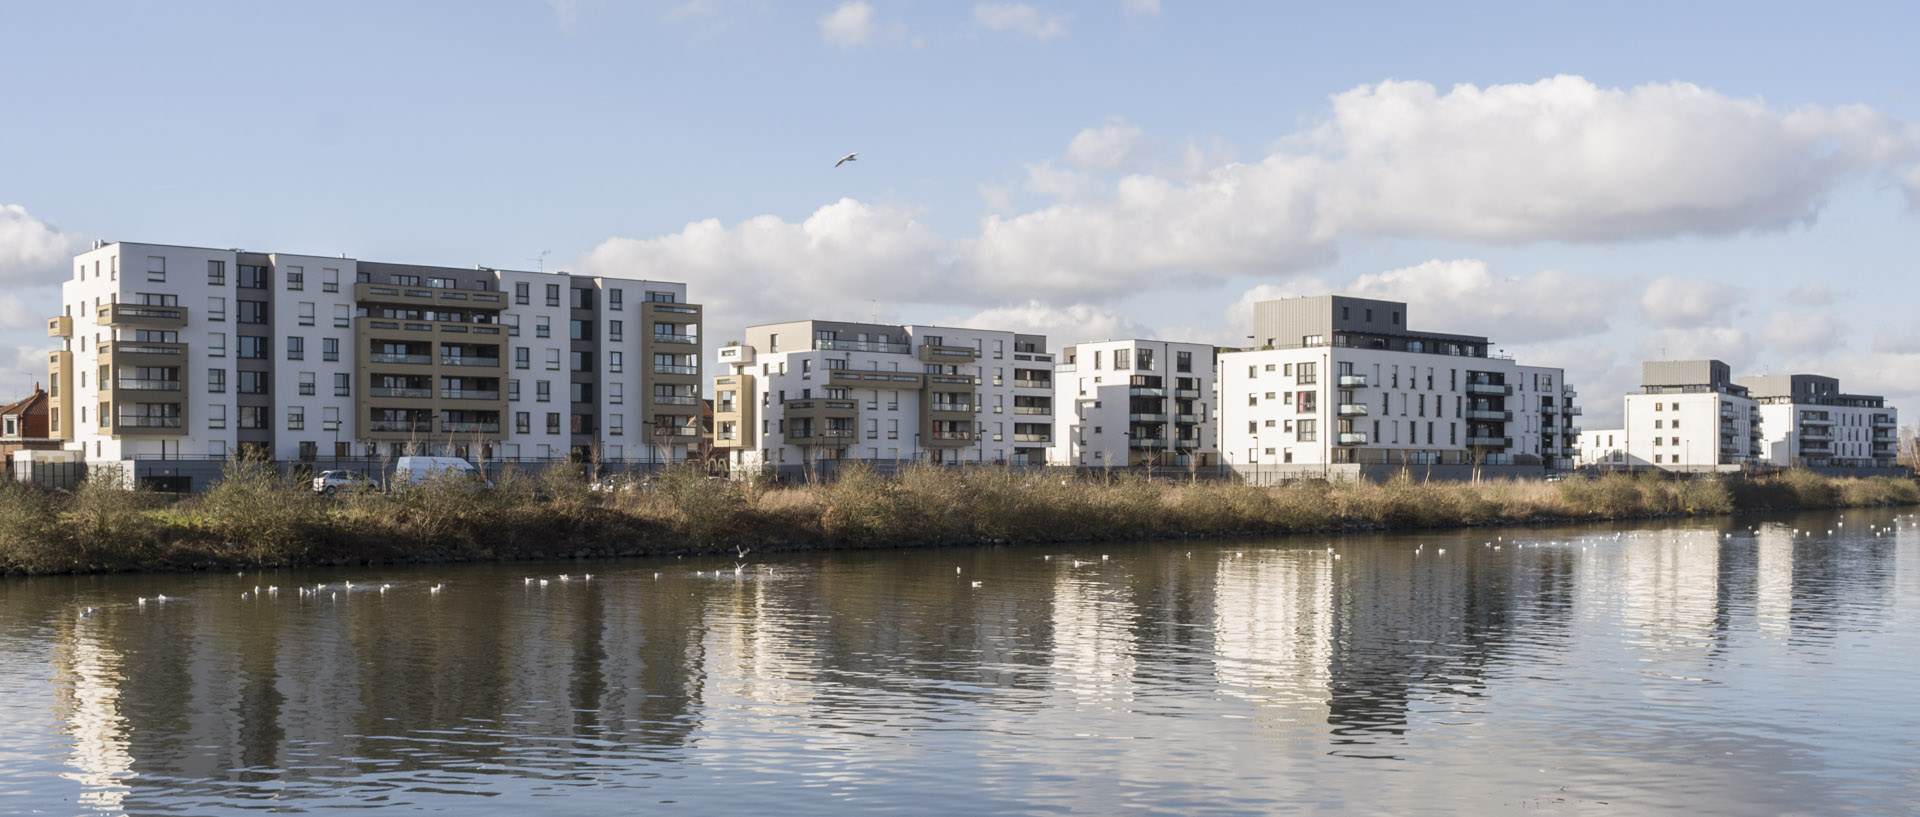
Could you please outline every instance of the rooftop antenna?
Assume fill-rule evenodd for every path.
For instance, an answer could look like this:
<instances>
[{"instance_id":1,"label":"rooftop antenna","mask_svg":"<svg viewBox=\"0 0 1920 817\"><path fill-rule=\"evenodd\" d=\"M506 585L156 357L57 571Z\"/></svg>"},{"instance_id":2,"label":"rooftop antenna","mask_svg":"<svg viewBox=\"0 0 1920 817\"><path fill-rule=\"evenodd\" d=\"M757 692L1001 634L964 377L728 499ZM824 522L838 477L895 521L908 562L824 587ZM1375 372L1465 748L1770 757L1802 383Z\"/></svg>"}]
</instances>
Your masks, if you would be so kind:
<instances>
[{"instance_id":1,"label":"rooftop antenna","mask_svg":"<svg viewBox=\"0 0 1920 817\"><path fill-rule=\"evenodd\" d=\"M538 257L530 260L537 260L537 271L544 273L544 260L551 252L551 250L542 250Z\"/></svg>"},{"instance_id":2,"label":"rooftop antenna","mask_svg":"<svg viewBox=\"0 0 1920 817\"><path fill-rule=\"evenodd\" d=\"M878 316L877 299L870 299L871 314L870 321L872 323L878 323Z\"/></svg>"}]
</instances>

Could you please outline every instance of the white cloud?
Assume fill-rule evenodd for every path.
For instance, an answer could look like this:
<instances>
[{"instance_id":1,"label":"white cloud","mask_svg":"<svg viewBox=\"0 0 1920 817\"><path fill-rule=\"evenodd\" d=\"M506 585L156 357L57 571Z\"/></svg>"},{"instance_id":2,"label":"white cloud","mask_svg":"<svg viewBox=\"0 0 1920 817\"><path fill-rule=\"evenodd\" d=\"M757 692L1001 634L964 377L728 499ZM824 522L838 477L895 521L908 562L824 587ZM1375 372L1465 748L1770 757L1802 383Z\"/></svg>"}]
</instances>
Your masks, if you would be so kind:
<instances>
[{"instance_id":1,"label":"white cloud","mask_svg":"<svg viewBox=\"0 0 1920 817\"><path fill-rule=\"evenodd\" d=\"M1049 350L1056 350L1081 342L1097 340L1156 337L1153 332L1111 308L1082 304L1054 307L1035 300L1024 304L987 309L969 316L944 319L938 324L1003 330L1047 335Z\"/></svg>"},{"instance_id":2,"label":"white cloud","mask_svg":"<svg viewBox=\"0 0 1920 817\"><path fill-rule=\"evenodd\" d=\"M1645 336L1639 346L1640 359L1653 361L1716 359L1728 363L1736 373L1744 371L1756 358L1760 346L1748 332L1732 327L1658 328Z\"/></svg>"},{"instance_id":3,"label":"white cloud","mask_svg":"<svg viewBox=\"0 0 1920 817\"><path fill-rule=\"evenodd\" d=\"M12 286L53 284L65 280L70 256L85 249L89 240L80 234L65 232L30 215L26 209L18 205L0 205L0 285Z\"/></svg>"},{"instance_id":4,"label":"white cloud","mask_svg":"<svg viewBox=\"0 0 1920 817\"><path fill-rule=\"evenodd\" d=\"M1160 12L1160 0L1123 0L1122 4L1125 14L1131 18L1135 18L1157 16Z\"/></svg>"},{"instance_id":5,"label":"white cloud","mask_svg":"<svg viewBox=\"0 0 1920 817\"><path fill-rule=\"evenodd\" d=\"M849 0L821 18L818 23L823 40L836 45L845 46L857 45L870 41L874 32L873 7L863 0Z\"/></svg>"},{"instance_id":6,"label":"white cloud","mask_svg":"<svg viewBox=\"0 0 1920 817\"><path fill-rule=\"evenodd\" d=\"M1497 346L1581 337L1605 331L1620 298L1616 284L1601 276L1577 276L1563 271L1546 270L1524 277L1497 276L1484 262L1475 259L1435 260L1409 267L1363 276L1337 291L1349 295L1406 302L1409 306L1408 326L1425 331L1488 335Z\"/></svg>"},{"instance_id":7,"label":"white cloud","mask_svg":"<svg viewBox=\"0 0 1920 817\"><path fill-rule=\"evenodd\" d=\"M1740 288L1706 280L1663 277L1651 283L1643 293L1640 303L1643 316L1656 327L1683 328L1727 322L1733 306L1746 297Z\"/></svg>"},{"instance_id":8,"label":"white cloud","mask_svg":"<svg viewBox=\"0 0 1920 817\"><path fill-rule=\"evenodd\" d=\"M1798 306L1823 306L1832 304L1835 299L1835 294L1831 287L1823 283L1812 283L1792 289L1787 295L1788 303Z\"/></svg>"},{"instance_id":9,"label":"white cloud","mask_svg":"<svg viewBox=\"0 0 1920 817\"><path fill-rule=\"evenodd\" d=\"M1903 333L1897 333L1884 331L1876 335L1873 346L1873 352L1888 354L1920 354L1920 330Z\"/></svg>"},{"instance_id":10,"label":"white cloud","mask_svg":"<svg viewBox=\"0 0 1920 817\"><path fill-rule=\"evenodd\" d=\"M1639 390L1641 371L1639 361L1622 359L1609 348L1588 343L1534 346L1520 351L1515 356L1520 364L1562 368L1565 373L1564 385L1573 387L1578 393L1576 403L1584 413L1574 419L1574 424L1587 429L1618 427L1623 425L1623 395Z\"/></svg>"},{"instance_id":11,"label":"white cloud","mask_svg":"<svg viewBox=\"0 0 1920 817\"><path fill-rule=\"evenodd\" d=\"M1778 112L1757 100L1734 99L1688 83L1647 84L1629 90L1603 89L1580 77L1562 76L1526 85L1457 86L1444 95L1424 82L1383 82L1334 96L1332 118L1302 140L1314 151L1337 159L1336 208L1341 221L1366 232L1501 242L1552 240L1602 241L1682 234L1725 234L1812 220L1834 185L1856 175L1900 170L1915 157L1916 127L1860 106Z\"/></svg>"},{"instance_id":12,"label":"white cloud","mask_svg":"<svg viewBox=\"0 0 1920 817\"><path fill-rule=\"evenodd\" d=\"M1024 185L1026 190L1057 200L1072 200L1091 195L1098 189L1094 180L1072 171L1055 168L1051 162L1041 162L1026 166L1027 179Z\"/></svg>"},{"instance_id":13,"label":"white cloud","mask_svg":"<svg viewBox=\"0 0 1920 817\"><path fill-rule=\"evenodd\" d=\"M1134 166L1147 157L1152 148L1143 130L1117 117L1104 125L1083 130L1072 139L1067 151L1067 159L1078 166L1098 170L1114 170Z\"/></svg>"},{"instance_id":14,"label":"white cloud","mask_svg":"<svg viewBox=\"0 0 1920 817\"><path fill-rule=\"evenodd\" d=\"M1845 327L1829 310L1811 313L1801 312L1775 311L1771 315L1763 334L1772 349L1788 355L1806 355L1828 353L1844 346Z\"/></svg>"},{"instance_id":15,"label":"white cloud","mask_svg":"<svg viewBox=\"0 0 1920 817\"><path fill-rule=\"evenodd\" d=\"M1253 344L1251 336L1255 332L1254 305L1259 302L1312 295L1327 294L1333 288L1318 278L1296 277L1278 283L1258 285L1243 292L1239 298L1224 310L1224 323L1229 332L1225 338L1211 341L1221 346L1242 347Z\"/></svg>"},{"instance_id":16,"label":"white cloud","mask_svg":"<svg viewBox=\"0 0 1920 817\"><path fill-rule=\"evenodd\" d=\"M1060 15L1043 13L1029 5L1017 3L998 4L984 3L973 6L974 19L981 25L994 31L1008 31L1027 35L1043 41L1066 33L1066 18Z\"/></svg>"},{"instance_id":17,"label":"white cloud","mask_svg":"<svg viewBox=\"0 0 1920 817\"><path fill-rule=\"evenodd\" d=\"M27 396L36 383L44 388L46 383L48 354L59 347L43 345L20 345L0 343L0 403L9 402Z\"/></svg>"}]
</instances>

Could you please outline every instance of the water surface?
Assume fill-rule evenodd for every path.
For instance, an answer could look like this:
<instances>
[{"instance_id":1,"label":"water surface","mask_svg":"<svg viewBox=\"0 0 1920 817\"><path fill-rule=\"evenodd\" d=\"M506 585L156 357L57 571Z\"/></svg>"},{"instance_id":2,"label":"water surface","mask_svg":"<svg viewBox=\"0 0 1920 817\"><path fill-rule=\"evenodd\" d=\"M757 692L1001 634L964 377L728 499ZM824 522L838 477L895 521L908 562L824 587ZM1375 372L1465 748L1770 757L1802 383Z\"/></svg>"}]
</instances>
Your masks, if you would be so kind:
<instances>
[{"instance_id":1,"label":"water surface","mask_svg":"<svg viewBox=\"0 0 1920 817\"><path fill-rule=\"evenodd\" d=\"M251 813L365 808L473 813L1017 813L1021 814L1920 813L1920 708L1912 698L1920 656L1920 523L1889 510L1632 527L1478 531L1352 538L749 556L746 562L677 560L0 581L0 813Z\"/></svg>"}]
</instances>

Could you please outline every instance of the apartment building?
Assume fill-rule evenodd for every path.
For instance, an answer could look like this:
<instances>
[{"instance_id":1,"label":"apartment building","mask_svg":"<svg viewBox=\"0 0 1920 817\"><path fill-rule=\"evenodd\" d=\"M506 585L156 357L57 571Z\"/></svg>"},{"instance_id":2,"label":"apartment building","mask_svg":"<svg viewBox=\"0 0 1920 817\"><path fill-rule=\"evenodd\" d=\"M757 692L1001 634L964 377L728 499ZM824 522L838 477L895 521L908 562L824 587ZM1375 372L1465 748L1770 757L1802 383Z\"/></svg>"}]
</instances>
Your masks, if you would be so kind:
<instances>
[{"instance_id":1,"label":"apartment building","mask_svg":"<svg viewBox=\"0 0 1920 817\"><path fill-rule=\"evenodd\" d=\"M1717 360L1644 361L1641 392L1625 396L1624 442L1609 465L1658 468L1671 471L1697 472L1734 471L1757 463L1763 417L1746 387L1733 383L1728 365Z\"/></svg>"},{"instance_id":2,"label":"apartment building","mask_svg":"<svg viewBox=\"0 0 1920 817\"><path fill-rule=\"evenodd\" d=\"M1161 466L1179 468L1213 467L1218 463L1218 439L1212 410L1216 383L1216 348L1208 344L1131 339L1082 343L1062 349L1055 371L1055 391L1050 411L1056 431L1048 462L1079 467Z\"/></svg>"},{"instance_id":3,"label":"apartment building","mask_svg":"<svg viewBox=\"0 0 1920 817\"><path fill-rule=\"evenodd\" d=\"M1627 431L1623 428L1585 430L1581 432L1578 453L1575 460L1576 467L1622 466L1627 462L1625 443Z\"/></svg>"},{"instance_id":4,"label":"apartment building","mask_svg":"<svg viewBox=\"0 0 1920 817\"><path fill-rule=\"evenodd\" d=\"M902 462L1046 464L1046 451L1053 441L1053 356L1046 351L1046 337L982 329L807 320L749 327L742 342L720 348L716 354L725 371L713 379L715 443L735 473L779 473L792 478L848 459L890 467Z\"/></svg>"},{"instance_id":5,"label":"apartment building","mask_svg":"<svg viewBox=\"0 0 1920 817\"><path fill-rule=\"evenodd\" d=\"M1896 411L1882 396L1841 393L1837 378L1807 374L1748 376L1739 381L1757 402L1763 430L1757 454L1771 465L1783 467L1840 468L1895 468L1899 453L1899 430Z\"/></svg>"},{"instance_id":6,"label":"apartment building","mask_svg":"<svg viewBox=\"0 0 1920 817\"><path fill-rule=\"evenodd\" d=\"M1257 481L1316 476L1380 478L1408 467L1436 477L1459 477L1475 472L1518 476L1571 466L1579 430L1572 422L1581 412L1560 368L1522 366L1493 350L1487 337L1412 331L1406 303L1328 295L1255 303L1255 348L1219 354L1219 423L1222 456L1232 470Z\"/></svg>"},{"instance_id":7,"label":"apartment building","mask_svg":"<svg viewBox=\"0 0 1920 817\"><path fill-rule=\"evenodd\" d=\"M243 450L282 460L313 461L432 453L482 460L582 458L650 462L680 462L699 441L700 307L685 303L685 284L527 272L408 265L281 253L115 242L76 255L74 277L62 286L62 314L49 320L48 333L64 342L49 358L52 433L91 462L127 462L136 477L195 478L182 461L213 461Z\"/></svg>"}]
</instances>

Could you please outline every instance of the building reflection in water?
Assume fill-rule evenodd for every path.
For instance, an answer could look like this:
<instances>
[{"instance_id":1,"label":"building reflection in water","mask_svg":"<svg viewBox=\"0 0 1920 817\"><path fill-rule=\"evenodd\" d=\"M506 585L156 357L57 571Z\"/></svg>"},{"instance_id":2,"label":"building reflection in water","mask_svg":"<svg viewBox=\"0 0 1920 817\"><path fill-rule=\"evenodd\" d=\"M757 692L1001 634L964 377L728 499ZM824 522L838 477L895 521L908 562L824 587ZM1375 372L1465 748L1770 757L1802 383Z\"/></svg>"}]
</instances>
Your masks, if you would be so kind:
<instances>
[{"instance_id":1,"label":"building reflection in water","mask_svg":"<svg viewBox=\"0 0 1920 817\"><path fill-rule=\"evenodd\" d=\"M55 645L54 714L72 745L66 764L72 769L61 776L81 786L76 803L88 811L120 813L136 778L134 757L128 739L129 727L119 708L122 682L122 656L103 642L94 619L81 619L72 623Z\"/></svg>"}]
</instances>

